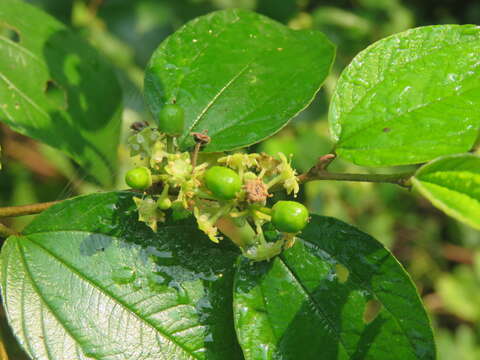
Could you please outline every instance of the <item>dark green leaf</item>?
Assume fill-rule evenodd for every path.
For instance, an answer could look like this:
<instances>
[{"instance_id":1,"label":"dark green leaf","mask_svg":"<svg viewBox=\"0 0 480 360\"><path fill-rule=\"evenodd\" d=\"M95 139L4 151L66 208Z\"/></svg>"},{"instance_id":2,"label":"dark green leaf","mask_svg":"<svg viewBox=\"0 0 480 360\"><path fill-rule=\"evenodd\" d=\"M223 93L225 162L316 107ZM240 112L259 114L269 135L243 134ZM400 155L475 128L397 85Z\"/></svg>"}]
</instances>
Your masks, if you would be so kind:
<instances>
[{"instance_id":1,"label":"dark green leaf","mask_svg":"<svg viewBox=\"0 0 480 360\"><path fill-rule=\"evenodd\" d=\"M180 142L185 149L194 143L189 133L207 130L212 140L205 151L222 151L249 145L259 141L273 134L310 103L328 74L334 57L334 47L322 33L314 31L294 31L266 17L244 10L224 10L198 18L187 24L163 42L154 54L147 69L145 84L145 96L153 115L157 118L162 105L176 101L186 110L186 128Z\"/></svg>"},{"instance_id":2,"label":"dark green leaf","mask_svg":"<svg viewBox=\"0 0 480 360\"><path fill-rule=\"evenodd\" d=\"M64 202L43 213L25 230L24 236L9 238L2 250L1 285L8 319L21 343L32 357L40 359L115 359L238 359L241 353L235 338L231 305L234 260L237 254L229 250L223 250L199 233L195 225L188 221L164 224L155 234L136 220L137 216L131 195L124 193L106 193L87 196Z\"/></svg>"},{"instance_id":3,"label":"dark green leaf","mask_svg":"<svg viewBox=\"0 0 480 360\"><path fill-rule=\"evenodd\" d=\"M417 28L380 40L356 56L340 77L330 108L329 118L332 135L337 142L337 154L359 165L380 166L422 163L443 155L468 151L475 141L480 127L480 64L478 56L480 49L480 27L469 25L442 25Z\"/></svg>"},{"instance_id":4,"label":"dark green leaf","mask_svg":"<svg viewBox=\"0 0 480 360\"><path fill-rule=\"evenodd\" d=\"M435 349L429 321L413 284L397 260L379 243L368 235L338 220L332 218L313 216L312 221L303 232L294 247L272 261L252 264L242 260L236 277L234 300L235 323L240 342L247 360L270 359L334 360L339 359L399 360L416 359L426 360L435 358Z\"/></svg>"},{"instance_id":5,"label":"dark green leaf","mask_svg":"<svg viewBox=\"0 0 480 360\"><path fill-rule=\"evenodd\" d=\"M116 163L116 157L120 126L121 94L119 85L112 70L93 49L58 21L32 6L17 0L3 0L0 6L0 86L0 119L16 131L46 143L67 153L91 175L105 185L111 184Z\"/></svg>"},{"instance_id":6,"label":"dark green leaf","mask_svg":"<svg viewBox=\"0 0 480 360\"><path fill-rule=\"evenodd\" d=\"M412 180L414 188L427 198L438 208L442 210L449 215L475 228L480 229L480 157L472 154L462 154L443 157L435 160L421 167L416 173Z\"/></svg>"}]
</instances>

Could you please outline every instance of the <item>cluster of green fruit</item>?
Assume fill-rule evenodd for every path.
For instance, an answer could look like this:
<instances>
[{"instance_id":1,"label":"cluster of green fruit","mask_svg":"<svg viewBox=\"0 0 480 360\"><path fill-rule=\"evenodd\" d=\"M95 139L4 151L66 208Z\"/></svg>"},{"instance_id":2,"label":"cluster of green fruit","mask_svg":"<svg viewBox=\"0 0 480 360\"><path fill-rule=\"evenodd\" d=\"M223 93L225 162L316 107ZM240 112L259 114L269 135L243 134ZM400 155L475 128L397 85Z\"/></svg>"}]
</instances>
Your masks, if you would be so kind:
<instances>
[{"instance_id":1,"label":"cluster of green fruit","mask_svg":"<svg viewBox=\"0 0 480 360\"><path fill-rule=\"evenodd\" d=\"M268 259L280 253L282 249L292 245L296 234L305 227L309 219L308 209L302 204L295 201L278 201L270 208L266 206L272 187L283 187L287 193L296 195L298 191L298 181L287 157L280 153L280 160L264 154L249 154L239 153L213 158L196 165L198 153L180 152L176 147L176 137L183 133L184 123L184 112L178 104L170 104L163 107L159 117L158 130L148 127L136 133L131 141L132 155L139 155L144 164L128 171L124 179L130 188L143 191L142 197L135 199L139 212L139 218L155 230L157 221L165 221L165 211L171 208L174 212L180 208L193 214L200 229L208 235L212 241L218 242L221 237L220 233L227 235L250 259L258 261ZM271 236L272 231L265 232L264 227L273 225L275 236Z\"/></svg>"}]
</instances>

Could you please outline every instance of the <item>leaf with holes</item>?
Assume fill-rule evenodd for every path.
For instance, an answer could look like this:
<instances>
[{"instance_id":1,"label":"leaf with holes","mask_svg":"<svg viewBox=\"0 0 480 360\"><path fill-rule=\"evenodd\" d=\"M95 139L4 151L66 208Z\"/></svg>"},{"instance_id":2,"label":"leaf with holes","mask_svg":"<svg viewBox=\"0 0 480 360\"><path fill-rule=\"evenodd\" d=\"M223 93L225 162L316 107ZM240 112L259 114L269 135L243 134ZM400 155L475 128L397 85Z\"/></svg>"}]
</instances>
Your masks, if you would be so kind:
<instances>
[{"instance_id":1,"label":"leaf with holes","mask_svg":"<svg viewBox=\"0 0 480 360\"><path fill-rule=\"evenodd\" d=\"M186 127L180 141L182 148L187 148L194 143L189 133L207 131L212 141L204 150L209 152L229 150L253 144L273 134L310 103L328 74L334 58L335 48L322 33L310 30L294 31L259 14L242 10L226 10L213 13L193 20L164 41L153 55L146 72L145 85L146 100L155 118L166 103L176 102L185 109Z\"/></svg>"},{"instance_id":2,"label":"leaf with holes","mask_svg":"<svg viewBox=\"0 0 480 360\"><path fill-rule=\"evenodd\" d=\"M120 125L121 93L119 85L110 66L106 64L95 50L58 21L25 2L16 0L2 0L0 7L0 85L0 120L9 125L13 130L43 142L68 154L92 176L105 185L111 184L116 164L116 155L119 138Z\"/></svg>"},{"instance_id":3,"label":"leaf with holes","mask_svg":"<svg viewBox=\"0 0 480 360\"><path fill-rule=\"evenodd\" d=\"M340 77L330 106L329 117L331 133L336 141L336 152L341 156L359 165L378 166L413 164L432 160L438 156L468 151L474 143L480 127L480 62L478 56L480 49L480 27L471 25L441 25L417 28L380 40L356 56Z\"/></svg>"},{"instance_id":4,"label":"leaf with holes","mask_svg":"<svg viewBox=\"0 0 480 360\"><path fill-rule=\"evenodd\" d=\"M236 329L246 360L267 359L300 359L305 360L330 359L361 359L380 360L435 359L435 352L432 331L420 299L408 275L392 255L378 242L366 234L336 219L314 215L311 222L304 230L294 246L272 261L252 264L242 260L235 281L234 308Z\"/></svg>"},{"instance_id":5,"label":"leaf with holes","mask_svg":"<svg viewBox=\"0 0 480 360\"><path fill-rule=\"evenodd\" d=\"M150 360L165 359L241 359L241 353L235 337L231 304L232 300L233 266L237 253L214 244L198 231L195 224L188 221L165 223L155 235L144 224L137 221L137 215L131 195L124 193L107 193L87 196L63 202L41 214L25 231L23 236L10 237L2 249L1 260L1 288L8 320L20 342L33 359L112 359L117 358Z\"/></svg>"},{"instance_id":6,"label":"leaf with holes","mask_svg":"<svg viewBox=\"0 0 480 360\"><path fill-rule=\"evenodd\" d=\"M421 167L416 173L412 180L415 189L432 202L432 204L449 215L477 229L480 229L480 156L469 154L461 154L442 157L431 162Z\"/></svg>"}]
</instances>

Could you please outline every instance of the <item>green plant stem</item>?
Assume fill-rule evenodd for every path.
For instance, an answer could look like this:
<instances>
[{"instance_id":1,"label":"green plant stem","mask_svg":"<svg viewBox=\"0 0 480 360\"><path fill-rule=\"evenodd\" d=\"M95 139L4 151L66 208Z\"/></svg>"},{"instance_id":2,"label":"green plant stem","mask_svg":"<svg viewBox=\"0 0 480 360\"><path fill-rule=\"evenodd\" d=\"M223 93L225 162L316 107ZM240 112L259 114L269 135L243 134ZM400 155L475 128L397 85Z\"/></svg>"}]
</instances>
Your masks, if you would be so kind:
<instances>
[{"instance_id":1,"label":"green plant stem","mask_svg":"<svg viewBox=\"0 0 480 360\"><path fill-rule=\"evenodd\" d=\"M47 209L53 205L58 203L62 201L54 201L50 202L40 203L28 205L16 206L6 207L0 208L0 217L8 217L23 216L28 215L37 214Z\"/></svg>"},{"instance_id":2,"label":"green plant stem","mask_svg":"<svg viewBox=\"0 0 480 360\"><path fill-rule=\"evenodd\" d=\"M174 153L174 141L172 136L167 135L167 152L170 153Z\"/></svg>"},{"instance_id":3,"label":"green plant stem","mask_svg":"<svg viewBox=\"0 0 480 360\"><path fill-rule=\"evenodd\" d=\"M231 217L226 215L218 219L215 225L219 228L218 229L240 248L255 244L255 233L251 226L247 222L242 226L237 225Z\"/></svg>"},{"instance_id":4,"label":"green plant stem","mask_svg":"<svg viewBox=\"0 0 480 360\"><path fill-rule=\"evenodd\" d=\"M298 177L300 183L305 183L310 181L321 180L347 181L362 182L390 183L398 185L405 187L409 187L409 179L413 176L414 172L406 172L394 174L363 174L341 173L333 173L325 171L320 171L318 172L309 172L302 174Z\"/></svg>"}]
</instances>

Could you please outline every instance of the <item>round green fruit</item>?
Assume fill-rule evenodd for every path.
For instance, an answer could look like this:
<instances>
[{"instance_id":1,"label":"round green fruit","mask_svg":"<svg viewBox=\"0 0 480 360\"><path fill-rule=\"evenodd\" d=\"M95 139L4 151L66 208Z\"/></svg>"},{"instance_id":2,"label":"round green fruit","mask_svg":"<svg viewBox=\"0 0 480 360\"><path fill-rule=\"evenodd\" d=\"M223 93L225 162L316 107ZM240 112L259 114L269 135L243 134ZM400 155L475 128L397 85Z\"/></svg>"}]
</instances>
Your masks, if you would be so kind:
<instances>
[{"instance_id":1,"label":"round green fruit","mask_svg":"<svg viewBox=\"0 0 480 360\"><path fill-rule=\"evenodd\" d=\"M167 197L162 197L158 199L157 204L158 208L161 210L166 210L170 208L171 208L172 204L171 200Z\"/></svg>"},{"instance_id":2,"label":"round green fruit","mask_svg":"<svg viewBox=\"0 0 480 360\"><path fill-rule=\"evenodd\" d=\"M176 104L166 104L160 111L158 119L158 126L160 131L168 135L175 136L182 135L184 128L185 117L183 108Z\"/></svg>"},{"instance_id":3,"label":"round green fruit","mask_svg":"<svg viewBox=\"0 0 480 360\"><path fill-rule=\"evenodd\" d=\"M151 173L149 169L145 167L139 167L132 169L127 172L125 177L125 181L127 185L134 189L143 190L149 188L152 184L152 177Z\"/></svg>"},{"instance_id":4,"label":"round green fruit","mask_svg":"<svg viewBox=\"0 0 480 360\"><path fill-rule=\"evenodd\" d=\"M236 194L240 191L242 185L241 180L239 176L236 172L229 168L220 166L213 166L206 171L204 177L205 185L213 194L215 196L220 199L225 200L229 200L235 198Z\"/></svg>"},{"instance_id":5,"label":"round green fruit","mask_svg":"<svg viewBox=\"0 0 480 360\"><path fill-rule=\"evenodd\" d=\"M303 204L293 201L278 201L272 208L272 222L276 229L282 232L291 233L295 233L300 231L307 225L309 217L309 213L307 209Z\"/></svg>"}]
</instances>

